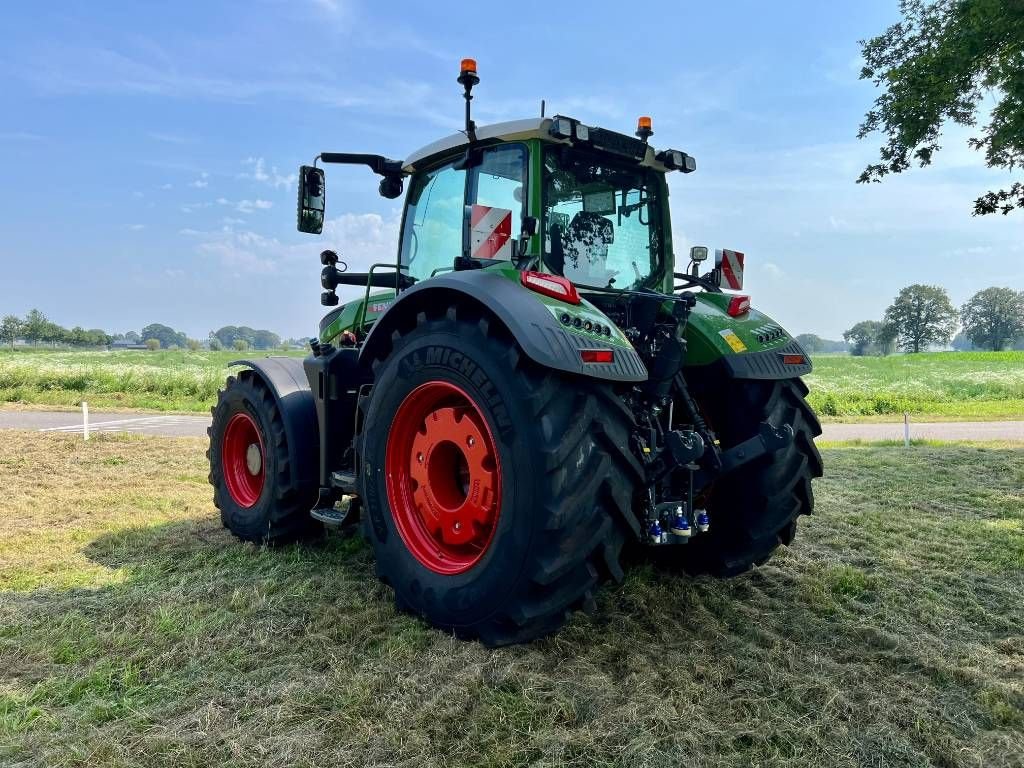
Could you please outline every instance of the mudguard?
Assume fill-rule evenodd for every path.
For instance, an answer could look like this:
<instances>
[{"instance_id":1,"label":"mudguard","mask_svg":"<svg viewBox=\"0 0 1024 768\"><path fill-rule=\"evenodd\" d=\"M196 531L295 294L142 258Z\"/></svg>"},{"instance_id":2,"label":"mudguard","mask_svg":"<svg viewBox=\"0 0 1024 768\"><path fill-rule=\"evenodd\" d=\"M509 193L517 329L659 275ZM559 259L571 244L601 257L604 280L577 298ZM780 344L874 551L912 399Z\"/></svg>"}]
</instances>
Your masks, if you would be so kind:
<instances>
[{"instance_id":1,"label":"mudguard","mask_svg":"<svg viewBox=\"0 0 1024 768\"><path fill-rule=\"evenodd\" d=\"M776 380L800 377L811 372L812 367L810 359L797 341L779 324L767 315L753 308L738 317L731 317L727 311L728 303L733 297L728 294L701 293L697 297L697 303L690 315L685 332L688 348L685 372L688 380L703 375L742 379Z\"/></svg>"},{"instance_id":2,"label":"mudguard","mask_svg":"<svg viewBox=\"0 0 1024 768\"><path fill-rule=\"evenodd\" d=\"M318 484L319 447L319 431L315 401L306 376L302 358L271 356L258 359L244 359L233 361L228 366L244 365L253 370L272 392L280 411L288 446L288 454L292 472L298 486L316 488Z\"/></svg>"},{"instance_id":3,"label":"mudguard","mask_svg":"<svg viewBox=\"0 0 1024 768\"><path fill-rule=\"evenodd\" d=\"M428 308L434 309L459 302L469 302L496 316L507 328L527 357L544 367L593 378L617 382L639 382L647 379L647 371L638 354L623 336L616 335L609 339L568 330L558 318L563 314L580 315L614 326L597 309L585 301L579 305L571 305L552 299L546 300L519 284L518 273L511 272L512 277L497 270L467 270L443 274L417 284L401 293L376 322L361 348L360 361L367 366L376 356L386 354L392 332L401 325L400 318L412 316ZM581 361L580 349L609 349L614 351L614 363L585 363Z\"/></svg>"}]
</instances>

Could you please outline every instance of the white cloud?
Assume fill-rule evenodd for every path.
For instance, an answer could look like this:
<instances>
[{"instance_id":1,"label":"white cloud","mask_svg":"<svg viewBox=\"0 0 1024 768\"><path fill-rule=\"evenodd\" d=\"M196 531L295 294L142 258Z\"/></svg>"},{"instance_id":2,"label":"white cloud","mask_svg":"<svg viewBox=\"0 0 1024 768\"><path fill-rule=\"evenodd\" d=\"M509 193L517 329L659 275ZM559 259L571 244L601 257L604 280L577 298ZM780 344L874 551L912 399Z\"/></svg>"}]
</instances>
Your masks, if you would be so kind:
<instances>
[{"instance_id":1,"label":"white cloud","mask_svg":"<svg viewBox=\"0 0 1024 768\"><path fill-rule=\"evenodd\" d=\"M128 225L128 229L132 231L140 231L145 229L145 225L140 223Z\"/></svg>"},{"instance_id":2,"label":"white cloud","mask_svg":"<svg viewBox=\"0 0 1024 768\"><path fill-rule=\"evenodd\" d=\"M165 183L160 186L161 191L162 190L169 190L173 188L173 184L169 183Z\"/></svg>"},{"instance_id":3,"label":"white cloud","mask_svg":"<svg viewBox=\"0 0 1024 768\"><path fill-rule=\"evenodd\" d=\"M289 189L297 181L297 174L281 175L276 166L271 167L269 174L266 169L264 157L250 157L243 161L243 165L252 167L251 172L243 172L239 177L253 180L275 188L282 188Z\"/></svg>"},{"instance_id":4,"label":"white cloud","mask_svg":"<svg viewBox=\"0 0 1024 768\"><path fill-rule=\"evenodd\" d=\"M245 199L238 202L235 207L238 212L246 214L251 213L256 210L263 210L270 209L273 205L273 202L261 199L250 200Z\"/></svg>"},{"instance_id":5,"label":"white cloud","mask_svg":"<svg viewBox=\"0 0 1024 768\"><path fill-rule=\"evenodd\" d=\"M190 140L184 137L174 134L159 132L151 132L147 134L150 139L163 143L174 144L179 145L189 143Z\"/></svg>"},{"instance_id":6,"label":"white cloud","mask_svg":"<svg viewBox=\"0 0 1024 768\"><path fill-rule=\"evenodd\" d=\"M208 187L208 182L209 174L204 171L200 173L199 178L189 183L189 186L193 188L202 189Z\"/></svg>"}]
</instances>

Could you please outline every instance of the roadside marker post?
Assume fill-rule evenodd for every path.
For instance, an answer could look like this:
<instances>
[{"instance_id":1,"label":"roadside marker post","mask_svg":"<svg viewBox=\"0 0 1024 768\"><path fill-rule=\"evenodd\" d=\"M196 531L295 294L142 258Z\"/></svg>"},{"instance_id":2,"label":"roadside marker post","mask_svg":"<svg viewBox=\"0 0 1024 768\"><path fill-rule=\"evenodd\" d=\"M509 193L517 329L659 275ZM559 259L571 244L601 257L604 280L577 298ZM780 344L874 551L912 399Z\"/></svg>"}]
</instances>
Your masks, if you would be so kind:
<instances>
[{"instance_id":1,"label":"roadside marker post","mask_svg":"<svg viewBox=\"0 0 1024 768\"><path fill-rule=\"evenodd\" d=\"M83 432L84 440L87 441L89 440L89 436L88 405L86 401L82 401L83 427Z\"/></svg>"},{"instance_id":2,"label":"roadside marker post","mask_svg":"<svg viewBox=\"0 0 1024 768\"><path fill-rule=\"evenodd\" d=\"M910 448L910 433L909 412L904 412L904 443L906 448Z\"/></svg>"}]
</instances>

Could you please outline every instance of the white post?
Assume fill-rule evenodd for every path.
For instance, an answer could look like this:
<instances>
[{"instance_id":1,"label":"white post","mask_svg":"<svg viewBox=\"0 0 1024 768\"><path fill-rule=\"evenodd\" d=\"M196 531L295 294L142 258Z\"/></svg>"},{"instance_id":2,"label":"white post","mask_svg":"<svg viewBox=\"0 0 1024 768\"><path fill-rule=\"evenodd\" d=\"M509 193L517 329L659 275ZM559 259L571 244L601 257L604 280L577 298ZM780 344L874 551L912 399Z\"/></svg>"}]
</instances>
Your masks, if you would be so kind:
<instances>
[{"instance_id":1,"label":"white post","mask_svg":"<svg viewBox=\"0 0 1024 768\"><path fill-rule=\"evenodd\" d=\"M910 448L910 433L909 412L904 412L904 439L905 447Z\"/></svg>"},{"instance_id":2,"label":"white post","mask_svg":"<svg viewBox=\"0 0 1024 768\"><path fill-rule=\"evenodd\" d=\"M83 430L84 440L89 441L88 405L86 401L82 401L81 406L82 406L83 422Z\"/></svg>"}]
</instances>

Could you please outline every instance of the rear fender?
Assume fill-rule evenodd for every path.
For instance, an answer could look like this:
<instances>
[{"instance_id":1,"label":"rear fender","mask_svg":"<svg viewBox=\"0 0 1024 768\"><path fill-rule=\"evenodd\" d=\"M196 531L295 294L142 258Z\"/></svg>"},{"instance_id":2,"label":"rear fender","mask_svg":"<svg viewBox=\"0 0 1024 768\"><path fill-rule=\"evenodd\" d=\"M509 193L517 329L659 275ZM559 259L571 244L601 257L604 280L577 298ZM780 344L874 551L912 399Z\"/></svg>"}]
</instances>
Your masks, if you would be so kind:
<instances>
[{"instance_id":1,"label":"rear fender","mask_svg":"<svg viewBox=\"0 0 1024 768\"><path fill-rule=\"evenodd\" d=\"M300 488L317 487L318 483L319 434L316 405L303 366L303 360L298 358L273 356L259 359L244 359L231 362L228 366L246 366L258 376L273 394L282 418L287 443L289 461L293 478Z\"/></svg>"},{"instance_id":2,"label":"rear fender","mask_svg":"<svg viewBox=\"0 0 1024 768\"><path fill-rule=\"evenodd\" d=\"M796 378L810 373L812 369L811 361L797 341L778 323L762 312L752 309L738 317L731 317L726 310L733 295L702 293L697 295L697 303L690 315L686 328L687 353L685 373L688 379L716 375L728 378L772 380ZM802 356L804 363L786 362Z\"/></svg>"},{"instance_id":3,"label":"rear fender","mask_svg":"<svg viewBox=\"0 0 1024 768\"><path fill-rule=\"evenodd\" d=\"M505 274L498 270L467 270L444 274L419 283L402 293L378 319L362 347L360 361L368 367L374 359L389 354L392 332L410 325L418 313L450 305L467 304L498 319L510 333L526 356L543 367L614 382L639 382L647 379L647 371L639 355L609 320L589 302L573 305L553 299L542 299L538 294L521 286L514 269ZM613 328L611 337L567 329L559 319L562 314L579 315ZM581 361L580 349L609 349L614 351L614 363L585 363Z\"/></svg>"}]
</instances>

